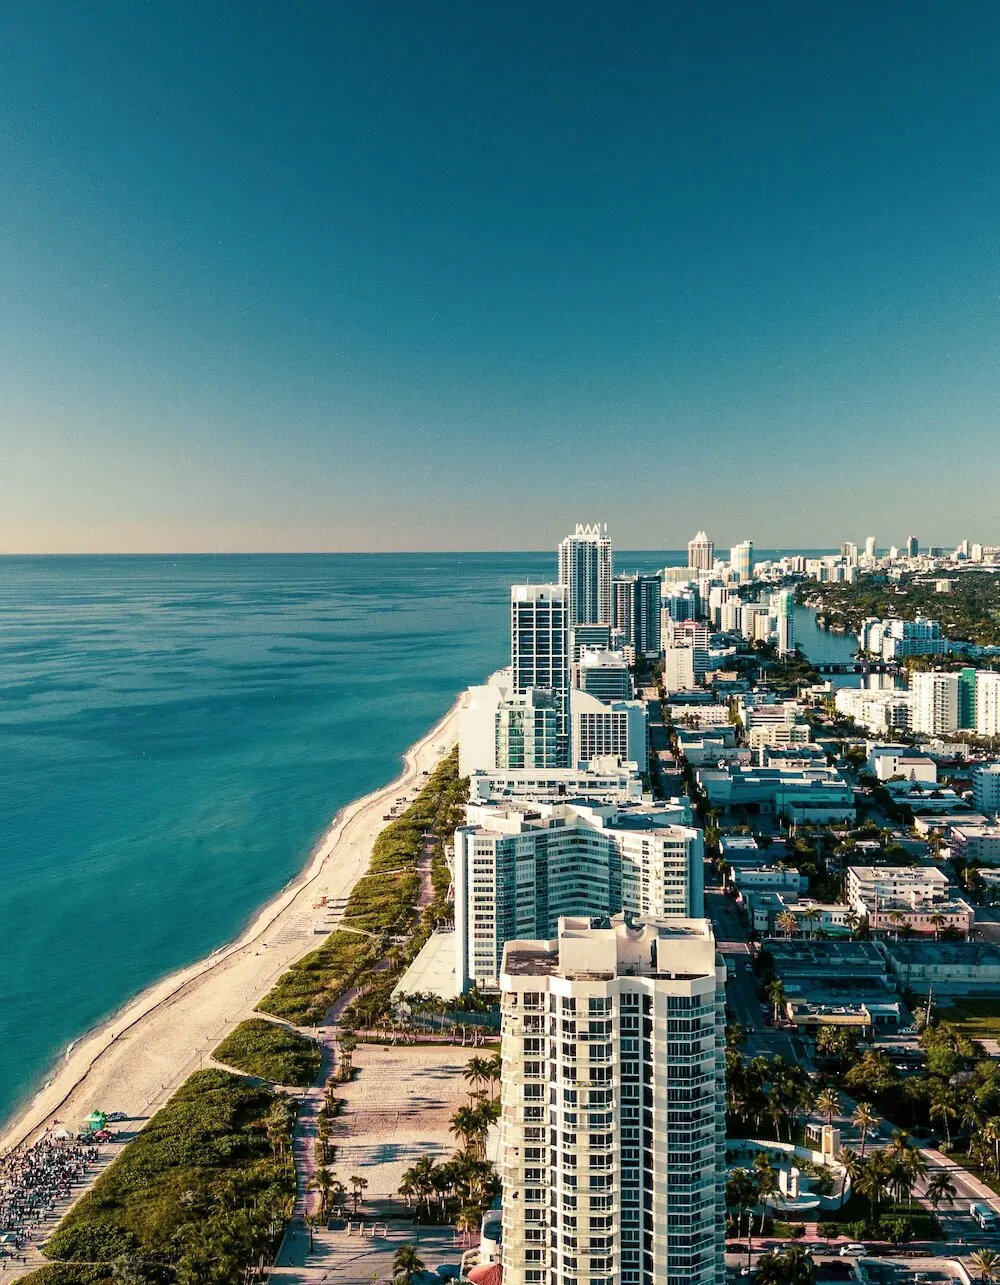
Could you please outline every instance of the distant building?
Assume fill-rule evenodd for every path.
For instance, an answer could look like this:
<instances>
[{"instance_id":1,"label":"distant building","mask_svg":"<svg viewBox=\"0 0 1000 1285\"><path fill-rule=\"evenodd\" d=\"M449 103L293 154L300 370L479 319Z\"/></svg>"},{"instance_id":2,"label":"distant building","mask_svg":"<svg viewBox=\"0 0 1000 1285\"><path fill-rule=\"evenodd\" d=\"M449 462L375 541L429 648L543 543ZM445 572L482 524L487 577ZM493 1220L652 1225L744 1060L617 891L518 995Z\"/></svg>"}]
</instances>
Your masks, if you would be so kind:
<instances>
[{"instance_id":1,"label":"distant building","mask_svg":"<svg viewBox=\"0 0 1000 1285\"><path fill-rule=\"evenodd\" d=\"M565 585L536 584L511 586L511 677L513 695L524 696L531 688L550 690L554 695L563 756L561 765L569 765L569 693L570 689L569 654L568 590Z\"/></svg>"},{"instance_id":2,"label":"distant building","mask_svg":"<svg viewBox=\"0 0 1000 1285\"><path fill-rule=\"evenodd\" d=\"M975 685L975 729L978 736L989 737L1000 736L1000 672L992 671L980 671L976 674Z\"/></svg>"},{"instance_id":3,"label":"distant building","mask_svg":"<svg viewBox=\"0 0 1000 1285\"><path fill-rule=\"evenodd\" d=\"M793 591L785 590L773 595L771 599L772 608L776 617L777 625L776 650L779 657L786 657L795 653L795 597Z\"/></svg>"},{"instance_id":4,"label":"distant building","mask_svg":"<svg viewBox=\"0 0 1000 1285\"><path fill-rule=\"evenodd\" d=\"M643 701L634 700L605 702L581 690L574 690L570 697L571 725L571 766L578 766L595 758L611 756L636 762L643 773L648 769L648 742L647 707Z\"/></svg>"},{"instance_id":5,"label":"distant building","mask_svg":"<svg viewBox=\"0 0 1000 1285\"><path fill-rule=\"evenodd\" d=\"M865 557L869 560L874 560L877 556L877 544L875 535L871 535L866 538L865 545Z\"/></svg>"},{"instance_id":6,"label":"distant building","mask_svg":"<svg viewBox=\"0 0 1000 1285\"><path fill-rule=\"evenodd\" d=\"M631 672L624 659L622 653L598 648L585 647L581 650L578 661L573 668L573 686L603 701L633 699L634 693Z\"/></svg>"},{"instance_id":7,"label":"distant building","mask_svg":"<svg viewBox=\"0 0 1000 1285\"><path fill-rule=\"evenodd\" d=\"M635 573L616 576L613 583L613 606L615 627L622 632L626 644L633 647L637 656L658 657L660 650L660 608L661 582L659 577Z\"/></svg>"},{"instance_id":8,"label":"distant building","mask_svg":"<svg viewBox=\"0 0 1000 1285\"><path fill-rule=\"evenodd\" d=\"M713 568L714 562L714 544L704 531L699 531L692 541L688 541L688 566L690 570L710 572Z\"/></svg>"},{"instance_id":9,"label":"distant building","mask_svg":"<svg viewBox=\"0 0 1000 1285\"><path fill-rule=\"evenodd\" d=\"M937 766L933 759L918 753L911 748L891 745L873 745L870 749L868 761L869 770L873 773L878 781L884 782L896 777L909 780L936 783L937 779Z\"/></svg>"},{"instance_id":10,"label":"distant building","mask_svg":"<svg viewBox=\"0 0 1000 1285\"><path fill-rule=\"evenodd\" d=\"M891 733L896 730L907 730L911 720L911 698L909 692L893 689L871 690L860 688L837 688L834 697L835 708L860 726L877 733Z\"/></svg>"},{"instance_id":11,"label":"distant building","mask_svg":"<svg viewBox=\"0 0 1000 1285\"><path fill-rule=\"evenodd\" d=\"M571 663L577 663L583 648L597 648L603 650L610 650L612 639L612 624L594 624L578 624L572 627L570 633Z\"/></svg>"},{"instance_id":12,"label":"distant building","mask_svg":"<svg viewBox=\"0 0 1000 1285\"><path fill-rule=\"evenodd\" d=\"M569 626L592 623L612 624L612 609L613 551L605 523L576 524L575 533L566 537L558 546L558 579L567 591L569 619Z\"/></svg>"},{"instance_id":13,"label":"distant building","mask_svg":"<svg viewBox=\"0 0 1000 1285\"><path fill-rule=\"evenodd\" d=\"M907 557L912 558L918 557L919 552L919 546L917 536L908 536L905 547Z\"/></svg>"},{"instance_id":14,"label":"distant building","mask_svg":"<svg viewBox=\"0 0 1000 1285\"><path fill-rule=\"evenodd\" d=\"M746 583L753 579L753 543L749 540L744 540L730 549L730 564L733 573L740 583Z\"/></svg>"}]
</instances>

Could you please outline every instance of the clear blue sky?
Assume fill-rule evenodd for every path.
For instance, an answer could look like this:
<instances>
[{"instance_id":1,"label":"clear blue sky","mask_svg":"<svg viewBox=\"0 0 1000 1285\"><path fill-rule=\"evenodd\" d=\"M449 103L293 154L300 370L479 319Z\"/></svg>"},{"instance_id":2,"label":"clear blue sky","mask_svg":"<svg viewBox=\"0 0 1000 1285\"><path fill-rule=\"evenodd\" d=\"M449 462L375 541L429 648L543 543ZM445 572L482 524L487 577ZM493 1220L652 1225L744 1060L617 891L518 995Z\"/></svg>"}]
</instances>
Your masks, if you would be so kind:
<instances>
[{"instance_id":1,"label":"clear blue sky","mask_svg":"<svg viewBox=\"0 0 1000 1285\"><path fill-rule=\"evenodd\" d=\"M1000 287L1000 7L995 0L811 3L795 0L354 2L261 0L8 0L0 9L0 164L0 550L524 548L550 546L571 521L602 518L621 547L675 547L704 525L721 543L749 536L762 546L824 546L849 538L1000 541L997 489Z\"/></svg>"}]
</instances>

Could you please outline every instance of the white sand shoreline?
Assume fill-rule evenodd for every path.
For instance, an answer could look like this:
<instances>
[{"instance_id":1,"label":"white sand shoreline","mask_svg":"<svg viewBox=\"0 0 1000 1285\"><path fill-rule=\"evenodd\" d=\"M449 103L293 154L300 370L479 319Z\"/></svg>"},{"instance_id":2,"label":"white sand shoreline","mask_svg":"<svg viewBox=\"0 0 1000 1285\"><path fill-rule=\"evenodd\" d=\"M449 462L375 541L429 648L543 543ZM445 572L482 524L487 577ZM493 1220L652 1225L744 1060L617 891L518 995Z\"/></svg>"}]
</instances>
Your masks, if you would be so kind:
<instances>
[{"instance_id":1,"label":"white sand shoreline","mask_svg":"<svg viewBox=\"0 0 1000 1285\"><path fill-rule=\"evenodd\" d=\"M141 1119L149 1117L206 1057L234 1024L246 1017L284 971L325 939L313 933L315 899L325 895L331 902L345 899L368 866L374 840L384 826L384 809L391 798L421 782L423 771L429 771L456 742L459 698L441 720L404 753L402 774L389 784L339 810L303 870L266 905L236 940L147 988L107 1021L71 1042L63 1061L50 1070L50 1079L14 1117L2 1125L0 1155L38 1136L57 1119L74 1124L95 1107Z\"/></svg>"}]
</instances>

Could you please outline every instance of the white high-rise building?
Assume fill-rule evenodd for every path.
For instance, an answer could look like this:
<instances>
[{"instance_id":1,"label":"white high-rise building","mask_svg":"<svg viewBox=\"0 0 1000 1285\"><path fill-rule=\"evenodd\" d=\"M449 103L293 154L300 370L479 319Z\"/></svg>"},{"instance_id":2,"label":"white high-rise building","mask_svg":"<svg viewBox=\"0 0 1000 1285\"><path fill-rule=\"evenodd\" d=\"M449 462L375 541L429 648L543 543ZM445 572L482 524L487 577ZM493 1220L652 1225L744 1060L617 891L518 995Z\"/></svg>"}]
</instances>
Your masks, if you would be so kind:
<instances>
[{"instance_id":1,"label":"white high-rise building","mask_svg":"<svg viewBox=\"0 0 1000 1285\"><path fill-rule=\"evenodd\" d=\"M502 1045L500 1172L503 1189L503 1285L725 1285L725 969L708 922L701 919L662 924L563 918L555 938L508 942L501 975Z\"/></svg>"},{"instance_id":2,"label":"white high-rise building","mask_svg":"<svg viewBox=\"0 0 1000 1285\"><path fill-rule=\"evenodd\" d=\"M957 731L959 725L959 674L928 671L911 674L910 683L912 731L937 736Z\"/></svg>"},{"instance_id":3,"label":"white high-rise building","mask_svg":"<svg viewBox=\"0 0 1000 1285\"><path fill-rule=\"evenodd\" d=\"M973 797L975 811L989 816L995 816L1000 810L1000 763L990 763L978 767L972 771Z\"/></svg>"},{"instance_id":4,"label":"white high-rise building","mask_svg":"<svg viewBox=\"0 0 1000 1285\"><path fill-rule=\"evenodd\" d=\"M776 639L778 657L785 657L795 653L795 596L793 591L786 590L771 595L771 606L777 620Z\"/></svg>"},{"instance_id":5,"label":"white high-rise building","mask_svg":"<svg viewBox=\"0 0 1000 1285\"><path fill-rule=\"evenodd\" d=\"M496 985L504 943L519 936L552 937L560 915L626 913L663 919L699 917L704 913L703 831L690 825L690 807L686 802L622 807L584 797L568 801L529 800L467 805L466 824L456 829L454 859L457 979L462 990L470 983Z\"/></svg>"},{"instance_id":6,"label":"white high-rise building","mask_svg":"<svg viewBox=\"0 0 1000 1285\"><path fill-rule=\"evenodd\" d=\"M1000 672L980 670L975 674L975 728L977 735L988 737L1000 736Z\"/></svg>"},{"instance_id":7,"label":"white high-rise building","mask_svg":"<svg viewBox=\"0 0 1000 1285\"><path fill-rule=\"evenodd\" d=\"M732 571L740 583L746 583L752 579L753 561L753 543L749 540L745 540L730 549L730 561Z\"/></svg>"},{"instance_id":8,"label":"white high-rise building","mask_svg":"<svg viewBox=\"0 0 1000 1285\"><path fill-rule=\"evenodd\" d=\"M567 586L554 584L512 585L511 592L511 682L513 695L524 696L532 689L539 688L552 692L556 698L559 733L562 745L560 766L568 766L569 744L569 693L570 689L568 591Z\"/></svg>"},{"instance_id":9,"label":"white high-rise building","mask_svg":"<svg viewBox=\"0 0 1000 1285\"><path fill-rule=\"evenodd\" d=\"M866 538L865 545L865 555L867 559L872 560L876 558L877 554L876 535L871 535Z\"/></svg>"},{"instance_id":10,"label":"white high-rise building","mask_svg":"<svg viewBox=\"0 0 1000 1285\"><path fill-rule=\"evenodd\" d=\"M684 644L666 646L664 652L664 660L663 683L665 691L670 694L680 691L691 690L701 685L696 674L696 649L692 646Z\"/></svg>"},{"instance_id":11,"label":"white high-rise building","mask_svg":"<svg viewBox=\"0 0 1000 1285\"><path fill-rule=\"evenodd\" d=\"M567 587L569 599L569 622L571 626L582 624L612 624L613 547L607 533L606 523L576 524L575 532L561 541L558 547L558 583Z\"/></svg>"},{"instance_id":12,"label":"white high-rise building","mask_svg":"<svg viewBox=\"0 0 1000 1285\"><path fill-rule=\"evenodd\" d=\"M694 538L688 542L688 569L699 571L711 571L714 564L714 544L704 531L699 531Z\"/></svg>"}]
</instances>

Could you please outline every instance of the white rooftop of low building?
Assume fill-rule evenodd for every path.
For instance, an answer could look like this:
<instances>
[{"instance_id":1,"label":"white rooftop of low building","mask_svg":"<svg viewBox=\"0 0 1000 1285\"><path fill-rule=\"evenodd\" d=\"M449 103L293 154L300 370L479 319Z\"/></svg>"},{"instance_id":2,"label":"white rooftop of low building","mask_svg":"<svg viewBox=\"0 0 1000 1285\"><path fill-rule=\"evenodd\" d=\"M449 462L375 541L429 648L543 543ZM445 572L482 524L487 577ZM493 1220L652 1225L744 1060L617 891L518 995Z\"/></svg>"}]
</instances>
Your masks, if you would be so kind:
<instances>
[{"instance_id":1,"label":"white rooftop of low building","mask_svg":"<svg viewBox=\"0 0 1000 1285\"><path fill-rule=\"evenodd\" d=\"M447 1000L456 998L461 990L456 979L456 956L455 933L453 929L436 929L393 989L391 998L394 1003L403 995L428 994Z\"/></svg>"}]
</instances>

